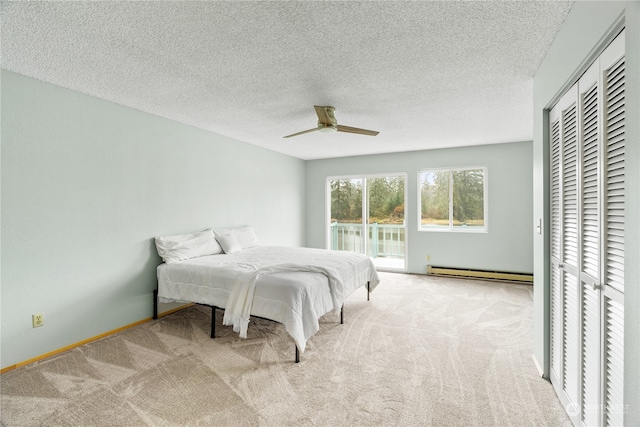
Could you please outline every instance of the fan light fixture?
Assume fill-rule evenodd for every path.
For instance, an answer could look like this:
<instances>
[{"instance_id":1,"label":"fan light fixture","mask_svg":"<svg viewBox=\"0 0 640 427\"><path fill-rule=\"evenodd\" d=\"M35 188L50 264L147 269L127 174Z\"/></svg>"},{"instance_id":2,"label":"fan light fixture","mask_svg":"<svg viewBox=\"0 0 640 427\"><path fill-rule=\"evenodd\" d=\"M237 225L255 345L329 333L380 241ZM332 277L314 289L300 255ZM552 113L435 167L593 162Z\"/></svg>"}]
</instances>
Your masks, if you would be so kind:
<instances>
[{"instance_id":1,"label":"fan light fixture","mask_svg":"<svg viewBox=\"0 0 640 427\"><path fill-rule=\"evenodd\" d=\"M318 131L322 133L332 133L337 131L337 127L332 125L324 124L319 124Z\"/></svg>"}]
</instances>

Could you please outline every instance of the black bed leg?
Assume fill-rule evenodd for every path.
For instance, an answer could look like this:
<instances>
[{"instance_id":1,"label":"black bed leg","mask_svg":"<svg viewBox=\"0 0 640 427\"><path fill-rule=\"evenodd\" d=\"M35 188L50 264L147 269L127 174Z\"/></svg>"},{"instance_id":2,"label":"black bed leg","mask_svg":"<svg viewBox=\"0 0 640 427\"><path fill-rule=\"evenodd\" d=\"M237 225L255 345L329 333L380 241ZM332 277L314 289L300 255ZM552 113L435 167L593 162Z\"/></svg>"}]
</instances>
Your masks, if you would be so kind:
<instances>
[{"instance_id":1,"label":"black bed leg","mask_svg":"<svg viewBox=\"0 0 640 427\"><path fill-rule=\"evenodd\" d=\"M367 301L370 301L370 282L367 282Z\"/></svg>"},{"instance_id":2,"label":"black bed leg","mask_svg":"<svg viewBox=\"0 0 640 427\"><path fill-rule=\"evenodd\" d=\"M295 345L295 363L299 363L300 362L299 351L297 345Z\"/></svg>"},{"instance_id":3,"label":"black bed leg","mask_svg":"<svg viewBox=\"0 0 640 427\"><path fill-rule=\"evenodd\" d=\"M340 315L340 324L344 324L344 320L343 313L344 305L342 305Z\"/></svg>"},{"instance_id":4,"label":"black bed leg","mask_svg":"<svg viewBox=\"0 0 640 427\"><path fill-rule=\"evenodd\" d=\"M216 307L214 306L212 306L212 311L211 330L211 338L214 339L215 337L215 333L216 315Z\"/></svg>"},{"instance_id":5,"label":"black bed leg","mask_svg":"<svg viewBox=\"0 0 640 427\"><path fill-rule=\"evenodd\" d=\"M157 289L153 291L153 318L154 320L158 319L158 293Z\"/></svg>"}]
</instances>

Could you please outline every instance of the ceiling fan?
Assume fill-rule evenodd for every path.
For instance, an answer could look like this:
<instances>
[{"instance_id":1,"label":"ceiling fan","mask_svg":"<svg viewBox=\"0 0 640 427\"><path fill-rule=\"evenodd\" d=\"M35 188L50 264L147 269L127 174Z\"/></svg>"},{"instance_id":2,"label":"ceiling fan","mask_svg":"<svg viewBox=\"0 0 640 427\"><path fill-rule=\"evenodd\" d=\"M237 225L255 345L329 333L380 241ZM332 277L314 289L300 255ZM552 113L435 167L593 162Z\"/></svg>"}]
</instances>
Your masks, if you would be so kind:
<instances>
[{"instance_id":1,"label":"ceiling fan","mask_svg":"<svg viewBox=\"0 0 640 427\"><path fill-rule=\"evenodd\" d=\"M330 106L314 106L318 119L318 125L317 127L289 135L283 137L287 138L300 135L311 132L318 131L325 133L333 132L337 131L371 136L375 136L380 132L340 125L338 125L334 115L335 108Z\"/></svg>"}]
</instances>

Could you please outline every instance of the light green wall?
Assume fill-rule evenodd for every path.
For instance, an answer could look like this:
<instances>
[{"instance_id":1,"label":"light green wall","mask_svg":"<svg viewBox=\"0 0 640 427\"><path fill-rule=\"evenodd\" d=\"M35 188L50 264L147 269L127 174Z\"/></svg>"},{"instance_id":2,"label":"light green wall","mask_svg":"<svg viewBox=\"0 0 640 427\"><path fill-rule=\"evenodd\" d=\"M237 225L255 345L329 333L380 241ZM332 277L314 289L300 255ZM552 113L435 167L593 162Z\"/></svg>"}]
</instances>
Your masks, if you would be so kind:
<instances>
[{"instance_id":1,"label":"light green wall","mask_svg":"<svg viewBox=\"0 0 640 427\"><path fill-rule=\"evenodd\" d=\"M315 247L326 248L326 227L319 225L327 223L325 205L327 176L407 172L408 204L405 209L407 215L408 271L414 273L426 273L426 255L431 255L431 265L451 267L471 268L529 273L533 272L532 237L532 142L514 143L377 155L308 161L306 170L307 194L307 245ZM418 232L418 170L430 168L487 166L488 170L488 233Z\"/></svg>"},{"instance_id":2,"label":"light green wall","mask_svg":"<svg viewBox=\"0 0 640 427\"><path fill-rule=\"evenodd\" d=\"M253 225L262 243L280 245L304 245L304 162L290 157L3 70L1 83L2 143L1 166L2 203L1 278L1 366L6 367L151 316L152 312L152 291L156 285L156 267L160 262L152 238L157 235L188 232L210 227ZM43 313L45 326L35 329L30 326L32 313Z\"/></svg>"},{"instance_id":3,"label":"light green wall","mask_svg":"<svg viewBox=\"0 0 640 427\"><path fill-rule=\"evenodd\" d=\"M553 44L538 70L534 80L534 218L544 218L544 235L534 237L534 356L545 376L549 375L549 267L547 260L549 252L549 233L548 202L549 198L547 125L545 121L545 110L551 107L558 96L573 83L605 46L620 17L624 18L626 49L626 143L625 246L625 403L627 407L625 425L640 425L640 309L640 145L640 3L636 1L620 2L599 1L595 2L578 1L573 6Z\"/></svg>"}]
</instances>

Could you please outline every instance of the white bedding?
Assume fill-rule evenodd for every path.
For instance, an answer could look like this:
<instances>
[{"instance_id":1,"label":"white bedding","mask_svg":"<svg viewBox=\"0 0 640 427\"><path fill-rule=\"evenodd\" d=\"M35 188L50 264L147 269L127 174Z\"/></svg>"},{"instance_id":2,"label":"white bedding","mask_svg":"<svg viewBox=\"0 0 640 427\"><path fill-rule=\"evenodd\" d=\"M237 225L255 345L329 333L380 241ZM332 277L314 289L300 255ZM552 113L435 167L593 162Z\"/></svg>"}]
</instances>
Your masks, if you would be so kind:
<instances>
[{"instance_id":1,"label":"white bedding","mask_svg":"<svg viewBox=\"0 0 640 427\"><path fill-rule=\"evenodd\" d=\"M225 308L234 285L239 277L265 267L286 265L319 266L335 271L344 287L342 295L332 295L327 275L315 272L295 271L280 272L261 275L257 281L250 314L282 323L294 340L300 351L304 351L308 339L319 330L318 318L336 308L336 297L340 306L356 289L369 283L371 291L380 283L377 273L369 257L360 254L305 248L258 246L230 254L211 255L168 264L161 264L158 268L158 296L160 302L193 302Z\"/></svg>"}]
</instances>

